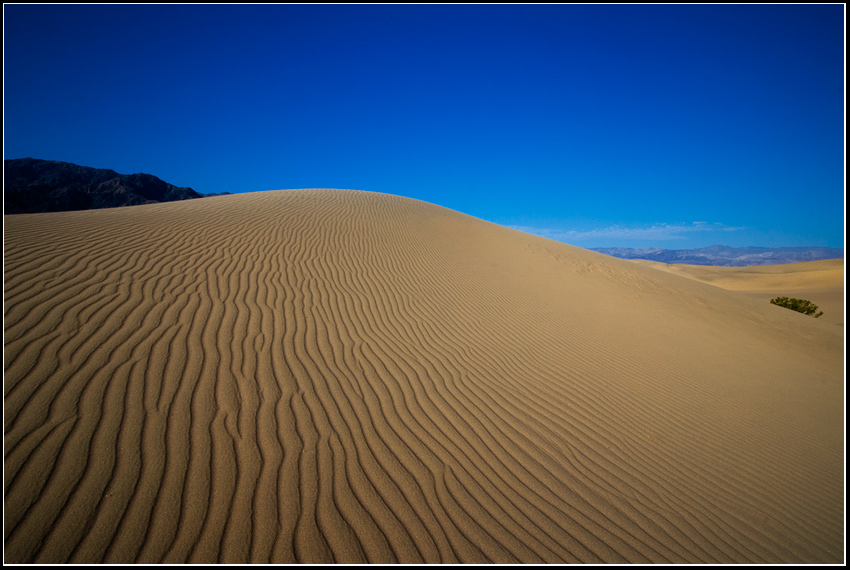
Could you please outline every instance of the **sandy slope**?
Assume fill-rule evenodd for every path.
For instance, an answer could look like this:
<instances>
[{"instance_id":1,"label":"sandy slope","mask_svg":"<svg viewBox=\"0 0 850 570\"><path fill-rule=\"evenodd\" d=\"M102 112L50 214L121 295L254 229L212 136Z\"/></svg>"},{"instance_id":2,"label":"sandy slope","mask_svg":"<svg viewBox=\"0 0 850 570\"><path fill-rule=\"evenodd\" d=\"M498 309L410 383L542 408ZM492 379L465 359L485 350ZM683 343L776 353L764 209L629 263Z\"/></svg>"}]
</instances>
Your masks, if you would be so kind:
<instances>
[{"instance_id":1,"label":"sandy slope","mask_svg":"<svg viewBox=\"0 0 850 570\"><path fill-rule=\"evenodd\" d=\"M844 258L796 263L748 267L721 267L678 264L667 264L644 260L633 260L638 263L708 283L728 290L739 291L754 298L768 302L775 297L790 297L810 300L825 313L819 318L838 324L844 324Z\"/></svg>"},{"instance_id":2,"label":"sandy slope","mask_svg":"<svg viewBox=\"0 0 850 570\"><path fill-rule=\"evenodd\" d=\"M599 562L838 562L843 558L843 327L696 281L496 226L437 206L389 195L337 190L301 190L249 194L111 210L5 217L5 562Z\"/></svg>"}]
</instances>

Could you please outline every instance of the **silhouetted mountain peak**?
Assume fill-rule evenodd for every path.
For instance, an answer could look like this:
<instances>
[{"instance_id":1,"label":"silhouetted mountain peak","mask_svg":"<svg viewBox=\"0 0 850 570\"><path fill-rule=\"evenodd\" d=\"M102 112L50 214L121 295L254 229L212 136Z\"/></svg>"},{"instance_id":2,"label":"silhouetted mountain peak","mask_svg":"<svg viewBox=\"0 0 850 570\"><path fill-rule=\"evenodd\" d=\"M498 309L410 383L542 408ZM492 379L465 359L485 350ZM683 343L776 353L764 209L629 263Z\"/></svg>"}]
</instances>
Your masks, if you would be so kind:
<instances>
[{"instance_id":1,"label":"silhouetted mountain peak","mask_svg":"<svg viewBox=\"0 0 850 570\"><path fill-rule=\"evenodd\" d=\"M87 167L65 162L28 158L4 160L4 214L13 214L49 212L95 209L128 206L200 198L204 196L190 188L176 187L150 174L142 173L123 175L112 170Z\"/></svg>"}]
</instances>

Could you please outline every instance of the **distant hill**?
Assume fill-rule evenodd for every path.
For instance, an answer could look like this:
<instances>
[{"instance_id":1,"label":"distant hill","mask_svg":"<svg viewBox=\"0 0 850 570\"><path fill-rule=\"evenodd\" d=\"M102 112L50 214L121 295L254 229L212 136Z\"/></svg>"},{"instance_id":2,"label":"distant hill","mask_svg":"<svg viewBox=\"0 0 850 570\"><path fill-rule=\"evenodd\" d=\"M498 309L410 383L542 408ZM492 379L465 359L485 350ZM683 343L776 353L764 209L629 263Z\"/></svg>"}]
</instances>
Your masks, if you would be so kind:
<instances>
[{"instance_id":1,"label":"distant hill","mask_svg":"<svg viewBox=\"0 0 850 570\"><path fill-rule=\"evenodd\" d=\"M716 266L752 266L782 264L840 258L844 257L844 248L810 247L788 247L776 248L754 247L743 247L739 248L717 245L696 249L674 250L655 248L640 249L630 248L593 248L593 251L624 259L642 259L671 264L707 265Z\"/></svg>"},{"instance_id":2,"label":"distant hill","mask_svg":"<svg viewBox=\"0 0 850 570\"><path fill-rule=\"evenodd\" d=\"M87 167L65 162L26 158L4 160L4 214L38 213L108 208L184 200L206 197L190 188L177 187L149 174L142 173L123 175L112 170Z\"/></svg>"}]
</instances>

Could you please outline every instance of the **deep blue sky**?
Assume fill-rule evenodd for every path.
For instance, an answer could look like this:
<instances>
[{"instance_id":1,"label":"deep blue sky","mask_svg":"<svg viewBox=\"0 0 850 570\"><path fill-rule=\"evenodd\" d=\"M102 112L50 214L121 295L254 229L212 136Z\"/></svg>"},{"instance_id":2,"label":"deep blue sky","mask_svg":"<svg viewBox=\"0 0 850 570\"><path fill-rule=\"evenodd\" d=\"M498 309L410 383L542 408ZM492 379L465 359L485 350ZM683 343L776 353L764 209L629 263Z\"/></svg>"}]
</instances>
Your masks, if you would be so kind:
<instances>
[{"instance_id":1,"label":"deep blue sky","mask_svg":"<svg viewBox=\"0 0 850 570\"><path fill-rule=\"evenodd\" d=\"M398 194L442 205L480 218L582 246L692 248L714 244L770 246L844 246L844 5L445 5L441 6L155 5L8 5L4 5L4 158L38 157L130 173L145 172L204 193L315 187L347 188Z\"/></svg>"}]
</instances>

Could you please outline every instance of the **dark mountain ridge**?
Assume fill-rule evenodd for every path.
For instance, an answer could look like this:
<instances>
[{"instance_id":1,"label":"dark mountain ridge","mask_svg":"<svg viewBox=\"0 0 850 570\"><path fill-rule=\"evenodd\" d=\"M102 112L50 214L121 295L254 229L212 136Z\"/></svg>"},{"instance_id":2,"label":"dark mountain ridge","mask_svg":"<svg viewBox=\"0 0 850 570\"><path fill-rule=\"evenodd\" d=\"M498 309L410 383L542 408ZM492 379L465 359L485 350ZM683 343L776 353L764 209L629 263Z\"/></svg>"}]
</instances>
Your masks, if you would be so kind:
<instances>
[{"instance_id":1,"label":"dark mountain ridge","mask_svg":"<svg viewBox=\"0 0 850 570\"><path fill-rule=\"evenodd\" d=\"M812 247L781 247L777 248L755 247L733 247L717 245L696 249L674 250L655 248L636 249L632 248L593 248L594 251L624 259L642 259L671 264L679 264L725 266L746 266L769 265L840 258L844 257L844 248Z\"/></svg>"},{"instance_id":2,"label":"dark mountain ridge","mask_svg":"<svg viewBox=\"0 0 850 570\"><path fill-rule=\"evenodd\" d=\"M142 173L123 175L112 170L87 167L65 162L28 158L4 160L4 214L38 213L95 209L138 205L201 198L205 196L190 188L174 186L150 174Z\"/></svg>"}]
</instances>

